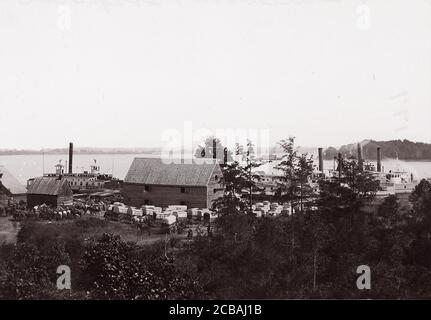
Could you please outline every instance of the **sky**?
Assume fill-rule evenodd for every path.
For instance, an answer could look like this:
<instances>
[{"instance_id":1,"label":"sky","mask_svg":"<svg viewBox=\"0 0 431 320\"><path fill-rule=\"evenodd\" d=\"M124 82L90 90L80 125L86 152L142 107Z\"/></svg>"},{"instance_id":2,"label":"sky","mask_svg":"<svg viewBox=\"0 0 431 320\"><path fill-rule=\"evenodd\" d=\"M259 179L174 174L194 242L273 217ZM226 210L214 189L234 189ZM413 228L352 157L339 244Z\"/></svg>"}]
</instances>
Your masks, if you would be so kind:
<instances>
[{"instance_id":1,"label":"sky","mask_svg":"<svg viewBox=\"0 0 431 320\"><path fill-rule=\"evenodd\" d=\"M271 143L290 136L301 146L336 146L368 139L382 140L406 139L431 143L431 0L352 1L345 0L84 0L1 0L0 8L0 148L31 149L66 147L71 140L78 147L162 147L169 132L202 131L244 130L268 134Z\"/></svg>"}]
</instances>

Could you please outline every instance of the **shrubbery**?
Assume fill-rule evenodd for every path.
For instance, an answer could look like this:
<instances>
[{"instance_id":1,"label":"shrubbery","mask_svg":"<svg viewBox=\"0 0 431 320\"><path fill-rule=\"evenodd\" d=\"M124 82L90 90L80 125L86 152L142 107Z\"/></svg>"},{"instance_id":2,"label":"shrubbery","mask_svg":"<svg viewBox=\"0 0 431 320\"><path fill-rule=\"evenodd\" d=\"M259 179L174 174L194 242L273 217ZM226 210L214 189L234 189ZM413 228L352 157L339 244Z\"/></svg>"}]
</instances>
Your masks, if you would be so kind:
<instances>
[{"instance_id":1,"label":"shrubbery","mask_svg":"<svg viewBox=\"0 0 431 320\"><path fill-rule=\"evenodd\" d=\"M0 246L0 257L3 258L0 263L0 298L5 299L156 299L184 299L201 298L205 296L202 288L196 280L187 272L183 272L174 266L173 259L166 259L159 244L142 248L133 243L123 241L118 235L104 234L100 237L86 239L82 239L81 234L105 224L104 220L99 222L96 219L65 224L44 224L32 222L26 222L18 235L18 242L15 246L9 245ZM71 268L72 290L60 291L56 288L57 275L56 270L59 265L67 265Z\"/></svg>"},{"instance_id":2,"label":"shrubbery","mask_svg":"<svg viewBox=\"0 0 431 320\"><path fill-rule=\"evenodd\" d=\"M334 198L319 209L296 214L292 217L253 218L246 214L233 216L229 215L221 217L218 225L221 229L213 239L198 238L189 252L189 257L196 264L201 283L212 298L228 299L275 298L431 298L431 231L429 224L431 217L431 184L424 180L416 188L411 197L412 208L400 205L396 197L388 197L375 212L364 212L359 205L348 206L344 203L339 207ZM372 290L358 290L356 286L357 275L356 270L359 265L369 265L372 273ZM290 236L293 223L296 231L295 243ZM236 235L232 230L240 232Z\"/></svg>"}]
</instances>

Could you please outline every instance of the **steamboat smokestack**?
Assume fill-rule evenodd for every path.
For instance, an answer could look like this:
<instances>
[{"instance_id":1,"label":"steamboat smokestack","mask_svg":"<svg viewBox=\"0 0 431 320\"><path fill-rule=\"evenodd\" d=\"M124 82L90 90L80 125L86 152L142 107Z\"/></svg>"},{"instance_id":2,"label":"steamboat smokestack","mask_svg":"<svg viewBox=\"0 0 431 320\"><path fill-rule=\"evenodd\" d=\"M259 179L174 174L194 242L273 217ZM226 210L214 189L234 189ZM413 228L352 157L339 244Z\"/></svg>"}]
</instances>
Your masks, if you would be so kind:
<instances>
[{"instance_id":1,"label":"steamboat smokestack","mask_svg":"<svg viewBox=\"0 0 431 320\"><path fill-rule=\"evenodd\" d=\"M213 159L216 159L217 158L216 149L217 144L216 143L216 139L213 139Z\"/></svg>"},{"instance_id":2,"label":"steamboat smokestack","mask_svg":"<svg viewBox=\"0 0 431 320\"><path fill-rule=\"evenodd\" d=\"M72 174L73 168L72 170L73 166L73 143L71 143L73 142L69 143L69 168L68 170L69 174Z\"/></svg>"},{"instance_id":3,"label":"steamboat smokestack","mask_svg":"<svg viewBox=\"0 0 431 320\"><path fill-rule=\"evenodd\" d=\"M357 146L357 153L359 169L362 170L363 168L363 163L362 148L360 143L358 143Z\"/></svg>"},{"instance_id":4,"label":"steamboat smokestack","mask_svg":"<svg viewBox=\"0 0 431 320\"><path fill-rule=\"evenodd\" d=\"M323 148L318 148L318 153L319 167L319 171L322 172L323 172Z\"/></svg>"},{"instance_id":5,"label":"steamboat smokestack","mask_svg":"<svg viewBox=\"0 0 431 320\"><path fill-rule=\"evenodd\" d=\"M377 147L377 172L382 172L381 157L381 147Z\"/></svg>"}]
</instances>

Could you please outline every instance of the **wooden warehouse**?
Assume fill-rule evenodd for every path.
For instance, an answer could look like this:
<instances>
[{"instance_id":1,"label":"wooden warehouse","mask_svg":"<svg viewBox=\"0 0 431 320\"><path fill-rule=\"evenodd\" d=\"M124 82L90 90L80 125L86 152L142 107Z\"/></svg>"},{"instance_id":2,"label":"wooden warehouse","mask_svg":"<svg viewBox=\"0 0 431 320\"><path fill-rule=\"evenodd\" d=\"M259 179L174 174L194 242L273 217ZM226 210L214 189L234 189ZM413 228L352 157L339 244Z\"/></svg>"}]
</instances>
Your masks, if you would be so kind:
<instances>
[{"instance_id":1,"label":"wooden warehouse","mask_svg":"<svg viewBox=\"0 0 431 320\"><path fill-rule=\"evenodd\" d=\"M222 195L222 189L220 183L222 172L219 164L217 160L205 161L195 160L191 163L182 163L178 161L174 161L168 164L157 158L135 158L125 178L122 191L126 204L135 206L150 205L165 207L169 205L186 205L190 208L210 208L214 199Z\"/></svg>"},{"instance_id":2,"label":"wooden warehouse","mask_svg":"<svg viewBox=\"0 0 431 320\"><path fill-rule=\"evenodd\" d=\"M68 182L64 179L53 177L39 177L34 180L28 188L27 197L27 203L29 208L39 205L45 204L51 206L55 208L62 205L71 205L73 202L73 193Z\"/></svg>"}]
</instances>

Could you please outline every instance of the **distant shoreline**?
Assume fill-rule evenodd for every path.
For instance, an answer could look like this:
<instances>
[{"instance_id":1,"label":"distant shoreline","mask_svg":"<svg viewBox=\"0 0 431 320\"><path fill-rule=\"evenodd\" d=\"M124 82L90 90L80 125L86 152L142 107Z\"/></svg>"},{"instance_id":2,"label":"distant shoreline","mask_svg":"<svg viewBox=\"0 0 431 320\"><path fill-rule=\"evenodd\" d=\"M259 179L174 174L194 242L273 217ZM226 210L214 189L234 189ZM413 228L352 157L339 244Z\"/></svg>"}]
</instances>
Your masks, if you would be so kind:
<instances>
[{"instance_id":1,"label":"distant shoreline","mask_svg":"<svg viewBox=\"0 0 431 320\"><path fill-rule=\"evenodd\" d=\"M74 155L157 155L161 156L161 151L113 151L111 152L107 151L105 152L97 151L89 152L91 151L79 152L74 151ZM68 152L46 152L44 153L36 151L32 152L31 151L27 152L0 152L0 156L14 156L37 155L55 155L68 156ZM419 158L415 159L410 158L408 159L403 159L399 158L400 161L407 162L431 162L431 159L423 159ZM383 156L382 161L393 161L397 158L384 157ZM335 159L331 158L324 157L324 161L332 161ZM374 162L377 160L370 158L370 159L366 158L363 160L368 161ZM318 161L317 157L313 157L315 161Z\"/></svg>"},{"instance_id":2,"label":"distant shoreline","mask_svg":"<svg viewBox=\"0 0 431 320\"><path fill-rule=\"evenodd\" d=\"M399 161L408 162L431 162L431 159L412 158L405 159L399 158L398 158ZM397 160L397 158L386 157L382 157L381 161L393 161ZM368 158L364 158L364 161L373 162L377 162L377 159ZM326 161L333 161L334 159L335 158L330 158L324 157L323 159ZM316 157L313 159L317 161L318 160Z\"/></svg>"},{"instance_id":3,"label":"distant shoreline","mask_svg":"<svg viewBox=\"0 0 431 320\"><path fill-rule=\"evenodd\" d=\"M364 159L375 160L377 159L377 150L381 150L381 158L390 158L395 159L397 158L404 161L431 161L431 143L415 142L405 139L403 140L377 141L373 140L364 140L361 142L344 145L339 148L329 147L324 152L324 157L327 159L331 159L338 156L339 153L344 157L349 157L353 155L357 155L358 145L362 151L362 156Z\"/></svg>"},{"instance_id":4,"label":"distant shoreline","mask_svg":"<svg viewBox=\"0 0 431 320\"><path fill-rule=\"evenodd\" d=\"M117 154L121 155L128 154L159 154L162 152L159 150L109 150L105 151L91 150L74 150L74 155L108 155ZM28 155L68 155L68 150L54 151L34 151L28 150L30 151L24 150L11 151L0 151L0 156Z\"/></svg>"}]
</instances>

